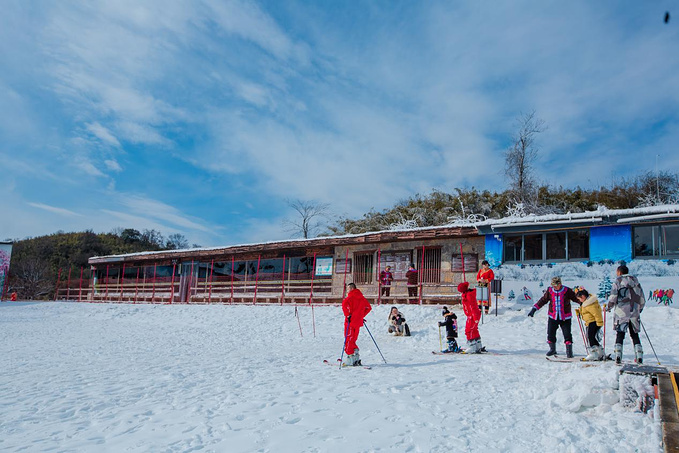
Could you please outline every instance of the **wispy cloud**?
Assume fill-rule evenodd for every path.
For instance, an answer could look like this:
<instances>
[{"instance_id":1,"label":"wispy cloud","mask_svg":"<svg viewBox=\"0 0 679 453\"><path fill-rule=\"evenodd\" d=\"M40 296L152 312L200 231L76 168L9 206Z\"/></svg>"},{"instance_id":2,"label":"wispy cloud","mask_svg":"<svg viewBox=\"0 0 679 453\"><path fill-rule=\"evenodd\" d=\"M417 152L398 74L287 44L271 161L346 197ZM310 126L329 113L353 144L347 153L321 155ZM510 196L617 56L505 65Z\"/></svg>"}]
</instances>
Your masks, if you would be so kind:
<instances>
[{"instance_id":1,"label":"wispy cloud","mask_svg":"<svg viewBox=\"0 0 679 453\"><path fill-rule=\"evenodd\" d=\"M51 206L40 203L29 202L28 205L40 209L47 211L51 213L58 214L64 216L77 216L82 217L82 215L70 210L58 207Z\"/></svg>"}]
</instances>

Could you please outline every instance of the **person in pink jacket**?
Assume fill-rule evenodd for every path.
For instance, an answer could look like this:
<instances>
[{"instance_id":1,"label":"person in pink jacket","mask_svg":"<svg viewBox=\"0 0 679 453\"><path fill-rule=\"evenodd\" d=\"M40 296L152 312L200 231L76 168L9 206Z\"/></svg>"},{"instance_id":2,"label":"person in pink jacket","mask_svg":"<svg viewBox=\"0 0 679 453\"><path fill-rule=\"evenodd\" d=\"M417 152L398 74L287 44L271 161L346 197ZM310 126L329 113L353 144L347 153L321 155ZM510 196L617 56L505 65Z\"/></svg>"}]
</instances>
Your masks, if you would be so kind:
<instances>
[{"instance_id":1,"label":"person in pink jacket","mask_svg":"<svg viewBox=\"0 0 679 453\"><path fill-rule=\"evenodd\" d=\"M458 285L458 290L462 296L462 300L463 310L467 318L465 328L465 335L466 333L468 347L465 352L470 353L478 353L485 352L485 349L482 344L478 327L481 316L481 311L477 304L476 297L476 293L474 289L469 289L469 282L463 282Z\"/></svg>"},{"instance_id":2,"label":"person in pink jacket","mask_svg":"<svg viewBox=\"0 0 679 453\"><path fill-rule=\"evenodd\" d=\"M361 365L359 353L359 349L356 343L359 333L365 317L372 309L371 305L354 283L348 284L349 292L342 303L342 308L345 318L344 330L345 334L345 347L346 359L344 364L350 366L357 366Z\"/></svg>"}]
</instances>

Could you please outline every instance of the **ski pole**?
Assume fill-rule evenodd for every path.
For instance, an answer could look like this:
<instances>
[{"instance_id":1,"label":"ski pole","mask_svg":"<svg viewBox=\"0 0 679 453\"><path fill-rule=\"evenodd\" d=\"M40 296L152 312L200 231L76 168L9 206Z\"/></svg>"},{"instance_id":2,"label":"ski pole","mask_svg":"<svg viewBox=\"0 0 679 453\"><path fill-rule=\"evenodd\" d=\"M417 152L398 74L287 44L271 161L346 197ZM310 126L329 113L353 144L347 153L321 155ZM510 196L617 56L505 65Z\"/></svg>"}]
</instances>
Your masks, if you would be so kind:
<instances>
[{"instance_id":1,"label":"ski pole","mask_svg":"<svg viewBox=\"0 0 679 453\"><path fill-rule=\"evenodd\" d=\"M583 327L582 328L581 318L579 314L577 314L578 323L581 331L582 339L583 337L583 342L587 350L589 350L589 346L587 340L586 340Z\"/></svg>"},{"instance_id":2,"label":"ski pole","mask_svg":"<svg viewBox=\"0 0 679 453\"><path fill-rule=\"evenodd\" d=\"M658 365L662 365L661 364L654 348L645 328L645 327L641 321L641 319L639 319L640 324L643 329L646 336L652 349L658 363Z\"/></svg>"},{"instance_id":3,"label":"ski pole","mask_svg":"<svg viewBox=\"0 0 679 453\"><path fill-rule=\"evenodd\" d=\"M299 317L297 306L295 306L295 316L297 317L300 333L301 336L303 337L301 326L301 323Z\"/></svg>"},{"instance_id":4,"label":"ski pole","mask_svg":"<svg viewBox=\"0 0 679 453\"><path fill-rule=\"evenodd\" d=\"M441 328L440 323L438 326L439 336L440 350L442 350L442 343L441 332Z\"/></svg>"},{"instance_id":5,"label":"ski pole","mask_svg":"<svg viewBox=\"0 0 679 453\"><path fill-rule=\"evenodd\" d=\"M344 342L339 363L339 366L340 370L342 366L343 356L345 351L348 335L349 326L349 322L350 321L346 320L346 326L345 331Z\"/></svg>"},{"instance_id":6,"label":"ski pole","mask_svg":"<svg viewBox=\"0 0 679 453\"><path fill-rule=\"evenodd\" d=\"M382 358L386 365L387 362L380 350L375 340L367 326L367 325L364 320L363 323L363 324L369 334Z\"/></svg>"},{"instance_id":7,"label":"ski pole","mask_svg":"<svg viewBox=\"0 0 679 453\"><path fill-rule=\"evenodd\" d=\"M606 315L607 311L605 309L603 312L603 344L604 360L606 357Z\"/></svg>"}]
</instances>

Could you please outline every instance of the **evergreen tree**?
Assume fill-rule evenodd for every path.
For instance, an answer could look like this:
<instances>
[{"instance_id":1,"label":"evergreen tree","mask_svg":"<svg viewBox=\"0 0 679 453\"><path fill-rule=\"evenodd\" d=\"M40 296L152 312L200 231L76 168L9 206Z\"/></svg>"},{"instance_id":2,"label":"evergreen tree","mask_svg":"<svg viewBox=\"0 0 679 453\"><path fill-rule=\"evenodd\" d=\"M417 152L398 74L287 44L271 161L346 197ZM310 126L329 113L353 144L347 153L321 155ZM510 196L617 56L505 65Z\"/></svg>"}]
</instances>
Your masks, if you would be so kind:
<instances>
[{"instance_id":1,"label":"evergreen tree","mask_svg":"<svg viewBox=\"0 0 679 453\"><path fill-rule=\"evenodd\" d=\"M516 296L515 295L514 291L512 290L511 289L508 295L508 300L510 301L514 300Z\"/></svg>"},{"instance_id":2,"label":"evergreen tree","mask_svg":"<svg viewBox=\"0 0 679 453\"><path fill-rule=\"evenodd\" d=\"M609 276L605 275L603 280L600 283L598 289L598 295L597 295L600 300L607 300L610 294L612 286L612 282Z\"/></svg>"}]
</instances>

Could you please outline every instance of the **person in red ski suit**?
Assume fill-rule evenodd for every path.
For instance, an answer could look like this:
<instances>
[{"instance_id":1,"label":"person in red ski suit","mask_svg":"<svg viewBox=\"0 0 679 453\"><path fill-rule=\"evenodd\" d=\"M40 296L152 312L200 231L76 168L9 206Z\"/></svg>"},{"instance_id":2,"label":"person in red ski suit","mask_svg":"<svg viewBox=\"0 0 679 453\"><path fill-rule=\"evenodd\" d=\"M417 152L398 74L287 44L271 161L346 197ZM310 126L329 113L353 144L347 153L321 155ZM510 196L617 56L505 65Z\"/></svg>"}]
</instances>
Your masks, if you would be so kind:
<instances>
[{"instance_id":1,"label":"person in red ski suit","mask_svg":"<svg viewBox=\"0 0 679 453\"><path fill-rule=\"evenodd\" d=\"M350 283L348 287L350 291L342 303L342 308L345 318L344 330L345 334L345 348L346 358L345 365L357 366L361 364L359 353L359 349L356 343L359 333L365 317L372 309L371 305L354 283Z\"/></svg>"},{"instance_id":2,"label":"person in red ski suit","mask_svg":"<svg viewBox=\"0 0 679 453\"><path fill-rule=\"evenodd\" d=\"M462 296L463 311L467 317L465 328L465 332L467 339L468 347L466 352L471 353L478 353L486 351L482 345L480 335L478 328L481 316L481 311L477 304L475 290L469 288L469 282L463 282L458 285L458 290Z\"/></svg>"}]
</instances>

